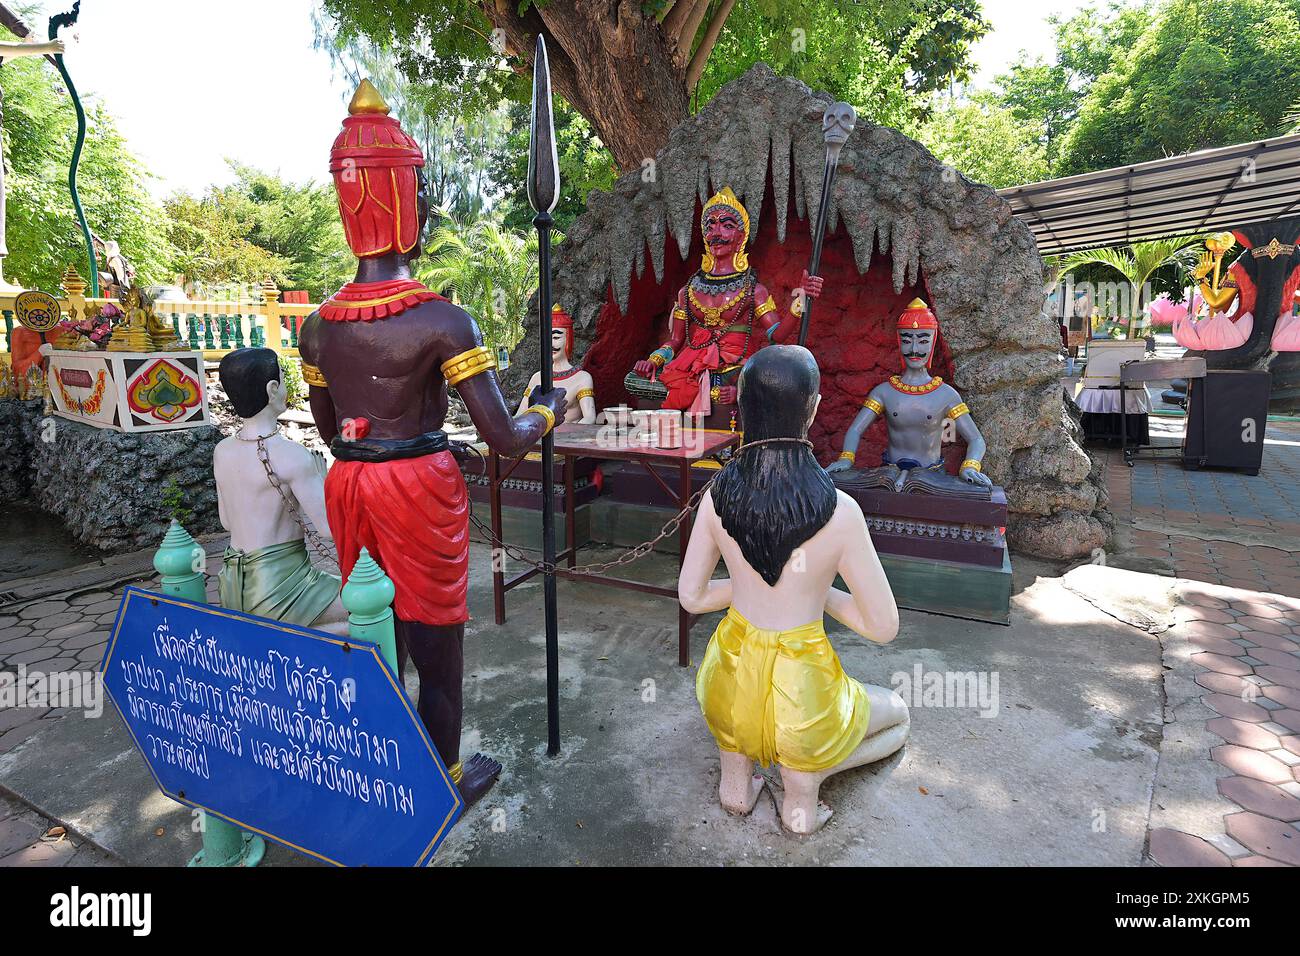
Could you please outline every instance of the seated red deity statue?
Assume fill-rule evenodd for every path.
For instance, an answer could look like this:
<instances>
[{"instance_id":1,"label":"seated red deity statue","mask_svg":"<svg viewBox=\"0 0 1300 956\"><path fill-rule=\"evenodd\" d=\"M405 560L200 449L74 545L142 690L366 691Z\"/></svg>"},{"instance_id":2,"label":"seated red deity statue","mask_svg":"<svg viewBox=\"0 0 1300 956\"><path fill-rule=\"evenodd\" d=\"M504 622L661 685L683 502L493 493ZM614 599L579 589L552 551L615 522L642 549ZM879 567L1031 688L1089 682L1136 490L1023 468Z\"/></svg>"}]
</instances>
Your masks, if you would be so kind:
<instances>
[{"instance_id":1,"label":"seated red deity statue","mask_svg":"<svg viewBox=\"0 0 1300 956\"><path fill-rule=\"evenodd\" d=\"M670 321L670 337L646 359L634 365L635 374L649 378L658 371L668 394L661 407L708 415L714 403L734 406L736 399L735 381L741 366L754 348L791 337L797 329L798 321L783 322L771 295L749 266L746 249L750 236L749 212L729 187L724 187L704 205L700 224L706 249L700 269L678 293ZM819 296L823 280L803 272L802 290L810 299ZM755 345L754 332L761 333Z\"/></svg>"}]
</instances>

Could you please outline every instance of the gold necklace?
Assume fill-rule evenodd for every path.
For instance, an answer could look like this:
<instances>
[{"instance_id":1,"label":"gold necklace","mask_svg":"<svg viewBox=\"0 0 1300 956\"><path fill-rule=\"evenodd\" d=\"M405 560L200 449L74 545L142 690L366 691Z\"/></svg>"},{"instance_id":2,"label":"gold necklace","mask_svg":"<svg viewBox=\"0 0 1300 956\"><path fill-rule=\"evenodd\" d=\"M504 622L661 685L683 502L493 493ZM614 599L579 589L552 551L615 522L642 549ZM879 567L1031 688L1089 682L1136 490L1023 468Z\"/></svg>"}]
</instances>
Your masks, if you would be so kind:
<instances>
[{"instance_id":1,"label":"gold necklace","mask_svg":"<svg viewBox=\"0 0 1300 956\"><path fill-rule=\"evenodd\" d=\"M903 382L900 376L895 375L890 377L889 384L898 391L909 394L927 394L937 389L942 383L942 379L937 376L933 377L929 382L923 385L911 385Z\"/></svg>"},{"instance_id":2,"label":"gold necklace","mask_svg":"<svg viewBox=\"0 0 1300 956\"><path fill-rule=\"evenodd\" d=\"M747 294L747 290L743 290L735 295L725 300L723 305L716 307L707 306L700 302L693 289L688 286L688 298L691 304L701 316L706 326L715 327L724 324L723 313L735 306Z\"/></svg>"}]
</instances>

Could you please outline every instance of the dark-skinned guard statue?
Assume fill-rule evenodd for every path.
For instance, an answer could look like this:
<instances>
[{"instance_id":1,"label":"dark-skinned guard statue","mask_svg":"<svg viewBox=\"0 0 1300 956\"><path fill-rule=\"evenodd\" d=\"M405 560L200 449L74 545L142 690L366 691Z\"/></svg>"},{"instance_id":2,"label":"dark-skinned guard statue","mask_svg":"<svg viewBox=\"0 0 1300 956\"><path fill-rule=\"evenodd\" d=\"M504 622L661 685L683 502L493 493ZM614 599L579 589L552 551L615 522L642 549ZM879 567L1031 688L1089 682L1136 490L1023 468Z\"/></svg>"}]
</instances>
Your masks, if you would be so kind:
<instances>
[{"instance_id":1,"label":"dark-skinned guard statue","mask_svg":"<svg viewBox=\"0 0 1300 956\"><path fill-rule=\"evenodd\" d=\"M359 262L355 281L346 285L305 321L299 341L313 417L336 460L325 482L327 514L345 580L364 545L396 585L394 608L401 669L408 655L418 670L420 686L417 708L435 746L469 805L482 795L500 774L501 764L478 753L461 763L463 643L468 575L468 503L465 485L442 428L448 405L447 387L456 386L483 441L502 454L515 457L534 445L564 413L566 397L562 388L538 395L523 413L512 418L497 380L494 359L472 317L410 277L410 262L421 254L420 239L428 214L422 171L424 157L369 82L361 82L330 155L346 238Z\"/></svg>"}]
</instances>

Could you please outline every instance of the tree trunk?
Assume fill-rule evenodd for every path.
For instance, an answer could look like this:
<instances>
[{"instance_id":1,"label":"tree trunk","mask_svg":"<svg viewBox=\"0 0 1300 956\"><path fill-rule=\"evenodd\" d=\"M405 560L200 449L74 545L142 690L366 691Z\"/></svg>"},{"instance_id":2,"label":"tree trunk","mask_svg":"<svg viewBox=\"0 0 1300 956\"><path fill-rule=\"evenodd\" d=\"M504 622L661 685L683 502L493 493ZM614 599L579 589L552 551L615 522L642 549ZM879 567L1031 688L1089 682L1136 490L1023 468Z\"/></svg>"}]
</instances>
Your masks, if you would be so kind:
<instances>
[{"instance_id":1,"label":"tree trunk","mask_svg":"<svg viewBox=\"0 0 1300 956\"><path fill-rule=\"evenodd\" d=\"M521 18L516 0L488 0L481 5L490 23L504 34L507 52L520 60L523 68L531 71L535 38L539 32L545 35L553 85L558 94L589 121L623 173L637 169L666 144L669 132L687 115L689 102L685 64L677 64L674 42L666 38L660 24L651 16L643 15L636 0L582 0L531 8Z\"/></svg>"}]
</instances>

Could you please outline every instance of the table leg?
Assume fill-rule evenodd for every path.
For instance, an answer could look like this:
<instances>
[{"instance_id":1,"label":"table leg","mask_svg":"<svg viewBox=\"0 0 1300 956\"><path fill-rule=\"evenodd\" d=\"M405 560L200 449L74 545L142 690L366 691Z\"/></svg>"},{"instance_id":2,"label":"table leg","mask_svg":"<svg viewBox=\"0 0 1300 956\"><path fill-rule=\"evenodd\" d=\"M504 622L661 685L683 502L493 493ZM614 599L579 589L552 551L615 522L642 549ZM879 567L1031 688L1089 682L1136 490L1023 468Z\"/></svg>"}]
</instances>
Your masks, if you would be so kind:
<instances>
[{"instance_id":1,"label":"table leg","mask_svg":"<svg viewBox=\"0 0 1300 956\"><path fill-rule=\"evenodd\" d=\"M492 533L497 542L501 541L503 533L500 488L500 457L495 451L489 451L489 483L490 521ZM490 542L492 570L495 621L497 625L505 625L506 619L504 561L505 555L496 542Z\"/></svg>"},{"instance_id":2,"label":"table leg","mask_svg":"<svg viewBox=\"0 0 1300 956\"><path fill-rule=\"evenodd\" d=\"M689 649L691 617L679 602L679 665L685 667L689 665ZM691 497L691 464L683 459L679 466L679 508L685 508ZM679 574L684 561L691 532L692 516L688 513L679 525Z\"/></svg>"},{"instance_id":3,"label":"table leg","mask_svg":"<svg viewBox=\"0 0 1300 956\"><path fill-rule=\"evenodd\" d=\"M1132 468L1133 463L1129 456L1127 448L1127 423L1125 394L1126 390L1122 380L1120 386L1121 446L1121 460Z\"/></svg>"},{"instance_id":4,"label":"table leg","mask_svg":"<svg viewBox=\"0 0 1300 956\"><path fill-rule=\"evenodd\" d=\"M576 565L576 511L574 487L575 483L574 475L575 465L573 456L565 455L563 476L565 499L565 520L566 546L568 550L567 567L573 569Z\"/></svg>"}]
</instances>

